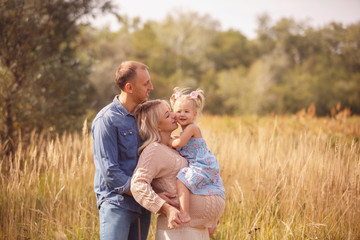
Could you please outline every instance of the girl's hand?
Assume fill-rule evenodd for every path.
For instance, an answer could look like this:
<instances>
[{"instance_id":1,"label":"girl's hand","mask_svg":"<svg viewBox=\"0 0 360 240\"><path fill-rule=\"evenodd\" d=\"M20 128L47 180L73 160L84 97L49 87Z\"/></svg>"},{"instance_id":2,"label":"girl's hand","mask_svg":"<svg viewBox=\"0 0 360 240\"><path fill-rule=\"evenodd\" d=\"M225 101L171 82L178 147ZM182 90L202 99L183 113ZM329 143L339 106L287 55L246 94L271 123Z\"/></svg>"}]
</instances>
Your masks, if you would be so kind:
<instances>
[{"instance_id":1,"label":"girl's hand","mask_svg":"<svg viewBox=\"0 0 360 240\"><path fill-rule=\"evenodd\" d=\"M174 140L179 139L180 136L171 136L171 137L168 142L168 146L172 148L173 148L173 144Z\"/></svg>"},{"instance_id":2,"label":"girl's hand","mask_svg":"<svg viewBox=\"0 0 360 240\"><path fill-rule=\"evenodd\" d=\"M172 148L172 142L175 140L173 139L175 138L171 137L168 142L167 145Z\"/></svg>"}]
</instances>

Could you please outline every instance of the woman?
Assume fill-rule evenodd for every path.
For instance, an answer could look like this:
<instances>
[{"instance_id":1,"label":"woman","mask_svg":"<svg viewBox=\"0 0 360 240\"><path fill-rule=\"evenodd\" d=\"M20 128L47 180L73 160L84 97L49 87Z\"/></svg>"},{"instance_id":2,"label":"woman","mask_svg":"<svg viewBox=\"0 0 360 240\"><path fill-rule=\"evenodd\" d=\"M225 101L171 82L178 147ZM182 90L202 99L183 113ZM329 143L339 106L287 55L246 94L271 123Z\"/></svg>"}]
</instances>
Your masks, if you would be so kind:
<instances>
[{"instance_id":1,"label":"woman","mask_svg":"<svg viewBox=\"0 0 360 240\"><path fill-rule=\"evenodd\" d=\"M165 101L161 100L152 100L139 105L135 111L140 137L145 141L139 149L140 156L138 164L134 172L131 183L131 191L135 199L144 207L153 213L160 213L157 223L156 240L169 239L209 239L209 234L215 230L218 221L224 209L224 201L219 195L190 195L190 213L191 221L188 223L181 223L178 209L170 205L157 194L160 192L165 192L176 194L176 176L180 169L188 165L187 161L174 149L166 146L171 137L171 133L178 127L174 115L170 110L169 104ZM178 203L177 197L174 201Z\"/></svg>"}]
</instances>

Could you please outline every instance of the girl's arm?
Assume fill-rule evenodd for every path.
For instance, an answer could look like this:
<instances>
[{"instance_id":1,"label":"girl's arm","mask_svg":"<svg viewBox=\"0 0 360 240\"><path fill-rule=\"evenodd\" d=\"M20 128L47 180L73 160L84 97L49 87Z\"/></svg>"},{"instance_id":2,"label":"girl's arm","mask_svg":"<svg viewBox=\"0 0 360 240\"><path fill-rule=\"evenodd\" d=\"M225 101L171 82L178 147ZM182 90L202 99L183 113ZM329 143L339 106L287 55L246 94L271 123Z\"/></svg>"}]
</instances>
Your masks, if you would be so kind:
<instances>
[{"instance_id":1,"label":"girl's arm","mask_svg":"<svg viewBox=\"0 0 360 240\"><path fill-rule=\"evenodd\" d=\"M200 131L199 127L194 124L189 124L184 130L182 134L178 137L169 140L169 145L172 147L176 148L180 148L184 146L188 142L191 137L201 137Z\"/></svg>"}]
</instances>

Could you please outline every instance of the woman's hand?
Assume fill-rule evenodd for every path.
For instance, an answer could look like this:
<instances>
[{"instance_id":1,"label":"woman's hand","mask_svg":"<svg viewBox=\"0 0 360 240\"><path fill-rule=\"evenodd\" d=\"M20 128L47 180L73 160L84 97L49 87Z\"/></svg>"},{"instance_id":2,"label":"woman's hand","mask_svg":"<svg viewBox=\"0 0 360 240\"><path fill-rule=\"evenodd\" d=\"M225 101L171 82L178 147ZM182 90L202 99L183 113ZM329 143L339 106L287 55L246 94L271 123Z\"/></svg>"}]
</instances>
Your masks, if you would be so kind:
<instances>
[{"instance_id":1,"label":"woman's hand","mask_svg":"<svg viewBox=\"0 0 360 240\"><path fill-rule=\"evenodd\" d=\"M176 208L179 208L180 206L179 204L172 200L172 199L176 197L176 194L172 194L167 192L160 192L162 193L158 193L158 194L162 199L166 201L166 203L167 203Z\"/></svg>"},{"instance_id":2,"label":"woman's hand","mask_svg":"<svg viewBox=\"0 0 360 240\"><path fill-rule=\"evenodd\" d=\"M174 207L166 203L161 207L160 211L164 213L166 215L168 222L168 227L171 229L177 228L181 226L182 223L179 216L180 211Z\"/></svg>"}]
</instances>

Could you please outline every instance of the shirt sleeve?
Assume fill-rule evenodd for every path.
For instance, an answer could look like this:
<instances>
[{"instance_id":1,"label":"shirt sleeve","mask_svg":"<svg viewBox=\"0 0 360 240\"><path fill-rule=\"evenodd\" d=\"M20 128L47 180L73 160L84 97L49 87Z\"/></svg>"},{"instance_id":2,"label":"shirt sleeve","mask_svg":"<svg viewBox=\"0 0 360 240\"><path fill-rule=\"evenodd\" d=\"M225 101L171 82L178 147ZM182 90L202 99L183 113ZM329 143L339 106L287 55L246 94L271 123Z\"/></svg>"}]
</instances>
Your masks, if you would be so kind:
<instances>
[{"instance_id":1,"label":"shirt sleeve","mask_svg":"<svg viewBox=\"0 0 360 240\"><path fill-rule=\"evenodd\" d=\"M104 118L100 118L96 120L93 126L92 132L93 136L93 146L95 167L99 170L107 186L115 192L119 194L122 194L130 191L130 186L131 176L128 176L120 167L119 163L119 159L117 139L117 131L111 126L106 123Z\"/></svg>"},{"instance_id":2,"label":"shirt sleeve","mask_svg":"<svg viewBox=\"0 0 360 240\"><path fill-rule=\"evenodd\" d=\"M145 208L153 213L157 214L165 202L154 190L151 185L152 180L157 177L162 170L162 165L161 156L156 153L160 151L150 146L148 146L141 155L137 166L132 177L131 184L131 191L136 201Z\"/></svg>"}]
</instances>

